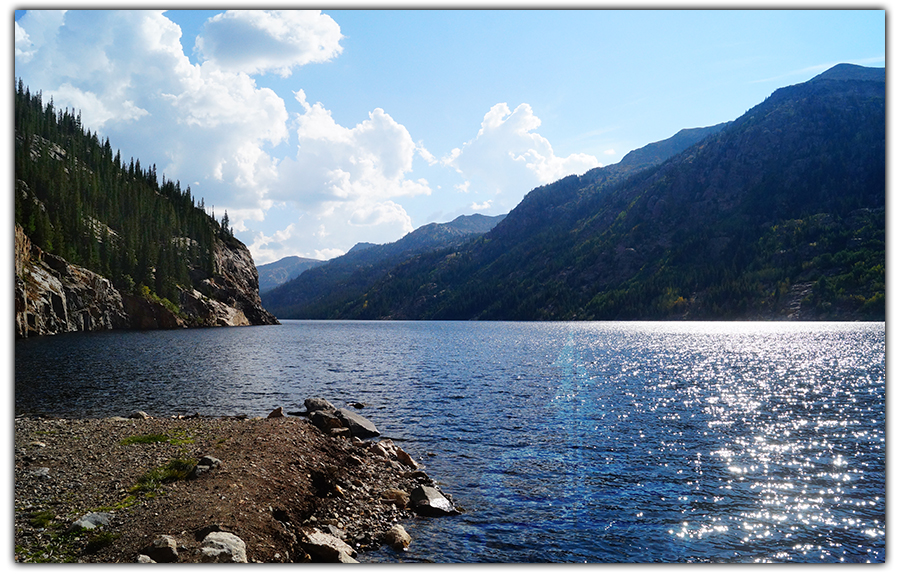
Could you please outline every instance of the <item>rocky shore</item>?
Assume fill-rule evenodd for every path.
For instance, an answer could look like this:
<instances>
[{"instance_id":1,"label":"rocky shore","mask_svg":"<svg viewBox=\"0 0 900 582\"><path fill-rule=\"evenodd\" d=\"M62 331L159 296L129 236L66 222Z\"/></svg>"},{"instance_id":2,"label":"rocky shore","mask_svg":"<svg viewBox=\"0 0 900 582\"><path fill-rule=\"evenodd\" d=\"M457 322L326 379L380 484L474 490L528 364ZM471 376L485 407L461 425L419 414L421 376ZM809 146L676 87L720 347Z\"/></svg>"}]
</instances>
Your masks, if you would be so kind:
<instances>
[{"instance_id":1,"label":"rocky shore","mask_svg":"<svg viewBox=\"0 0 900 582\"><path fill-rule=\"evenodd\" d=\"M336 408L323 399L307 399L305 411L288 413L276 408L267 418L223 417L152 418L140 412L106 419L15 418L15 560L19 562L365 562L365 552L387 545L401 553L412 543L402 523L458 514L458 509L409 453L379 435L377 429L356 411Z\"/></svg>"}]
</instances>

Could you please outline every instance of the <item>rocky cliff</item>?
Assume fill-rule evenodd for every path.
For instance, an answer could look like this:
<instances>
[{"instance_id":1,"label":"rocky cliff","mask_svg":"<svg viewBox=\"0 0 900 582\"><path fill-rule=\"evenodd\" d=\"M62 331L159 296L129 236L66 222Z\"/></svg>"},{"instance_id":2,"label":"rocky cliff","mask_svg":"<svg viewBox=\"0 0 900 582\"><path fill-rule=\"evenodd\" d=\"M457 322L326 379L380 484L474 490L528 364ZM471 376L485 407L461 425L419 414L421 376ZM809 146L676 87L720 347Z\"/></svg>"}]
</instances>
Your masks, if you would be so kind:
<instances>
[{"instance_id":1,"label":"rocky cliff","mask_svg":"<svg viewBox=\"0 0 900 582\"><path fill-rule=\"evenodd\" d=\"M216 275L211 276L198 272L194 288L181 288L180 305L167 304L150 295L134 295L122 293L107 279L91 271L70 263L33 245L20 226L15 226L15 317L17 338L68 332L119 329L171 329L175 328L277 324L278 320L261 307L257 286L257 273L248 250L238 241L217 244L215 252Z\"/></svg>"}]
</instances>

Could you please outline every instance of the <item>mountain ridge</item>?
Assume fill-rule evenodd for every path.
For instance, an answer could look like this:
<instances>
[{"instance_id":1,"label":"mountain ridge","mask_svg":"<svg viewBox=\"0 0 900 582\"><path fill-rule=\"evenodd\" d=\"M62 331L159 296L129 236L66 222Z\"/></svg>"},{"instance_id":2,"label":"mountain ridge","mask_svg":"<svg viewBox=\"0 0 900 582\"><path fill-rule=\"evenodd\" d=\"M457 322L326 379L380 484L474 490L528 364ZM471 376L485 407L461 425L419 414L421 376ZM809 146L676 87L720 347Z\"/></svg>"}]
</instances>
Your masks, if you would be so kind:
<instances>
[{"instance_id":1,"label":"mountain ridge","mask_svg":"<svg viewBox=\"0 0 900 582\"><path fill-rule=\"evenodd\" d=\"M430 223L418 228L396 241L383 244L358 243L345 254L305 272L282 285L268 290L261 295L264 305L275 314L285 318L296 317L300 314L315 318L326 317L327 310L344 299L352 296L397 264L420 253L450 248L493 228L505 215L491 217L475 213L471 215L462 215L447 223ZM304 306L316 302L325 303L325 307L317 307L315 313L304 313Z\"/></svg>"},{"instance_id":2,"label":"mountain ridge","mask_svg":"<svg viewBox=\"0 0 900 582\"><path fill-rule=\"evenodd\" d=\"M337 318L375 319L884 319L885 105L883 71L840 67L807 82L778 89L762 103L658 165L623 174L621 168L603 167L532 190L490 233L462 246L452 258L435 252L403 262L333 314Z\"/></svg>"}]
</instances>

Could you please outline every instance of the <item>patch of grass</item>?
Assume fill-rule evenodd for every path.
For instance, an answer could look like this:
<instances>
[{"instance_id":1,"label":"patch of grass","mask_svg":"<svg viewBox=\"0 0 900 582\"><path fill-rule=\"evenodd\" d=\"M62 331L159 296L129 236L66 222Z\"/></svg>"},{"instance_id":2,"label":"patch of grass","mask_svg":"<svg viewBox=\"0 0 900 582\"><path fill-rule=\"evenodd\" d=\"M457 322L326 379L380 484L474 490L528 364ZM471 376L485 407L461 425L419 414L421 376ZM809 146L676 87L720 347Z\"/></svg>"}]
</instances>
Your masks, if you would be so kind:
<instances>
[{"instance_id":1,"label":"patch of grass","mask_svg":"<svg viewBox=\"0 0 900 582\"><path fill-rule=\"evenodd\" d=\"M141 492L148 493L152 493L158 490L163 484L186 479L194 468L195 462L189 459L172 459L166 465L152 469L143 475L138 479L138 483L129 489L129 493L136 493Z\"/></svg>"},{"instance_id":2,"label":"patch of grass","mask_svg":"<svg viewBox=\"0 0 900 582\"><path fill-rule=\"evenodd\" d=\"M55 517L55 512L51 510L44 510L32 514L29 520L30 526L37 528L47 528L54 519Z\"/></svg>"},{"instance_id":3,"label":"patch of grass","mask_svg":"<svg viewBox=\"0 0 900 582\"><path fill-rule=\"evenodd\" d=\"M26 546L16 546L16 561L34 563L67 563L77 561L77 550L76 546L78 533L60 530L61 524L56 524L47 534L38 537L32 545Z\"/></svg>"},{"instance_id":4,"label":"patch of grass","mask_svg":"<svg viewBox=\"0 0 900 582\"><path fill-rule=\"evenodd\" d=\"M120 442L121 445L126 446L136 444L166 443L178 446L193 443L194 437L183 431L180 431L174 434L158 433L139 435L134 435L127 437Z\"/></svg>"},{"instance_id":5,"label":"patch of grass","mask_svg":"<svg viewBox=\"0 0 900 582\"><path fill-rule=\"evenodd\" d=\"M136 504L138 500L134 495L129 495L114 506L113 505L113 509L120 509L118 510L126 509Z\"/></svg>"},{"instance_id":6,"label":"patch of grass","mask_svg":"<svg viewBox=\"0 0 900 582\"><path fill-rule=\"evenodd\" d=\"M113 544L115 540L119 538L120 534L109 532L102 532L89 537L83 552L86 554L93 554Z\"/></svg>"}]
</instances>

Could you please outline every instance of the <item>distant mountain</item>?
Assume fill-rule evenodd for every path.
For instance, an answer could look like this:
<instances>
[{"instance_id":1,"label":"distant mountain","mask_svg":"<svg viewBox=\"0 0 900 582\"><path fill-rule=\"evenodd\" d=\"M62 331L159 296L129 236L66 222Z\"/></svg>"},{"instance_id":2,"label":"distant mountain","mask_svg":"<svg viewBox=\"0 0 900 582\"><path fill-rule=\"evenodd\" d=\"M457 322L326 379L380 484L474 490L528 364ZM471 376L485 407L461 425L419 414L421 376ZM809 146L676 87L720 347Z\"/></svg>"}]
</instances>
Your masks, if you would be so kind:
<instances>
[{"instance_id":1,"label":"distant mountain","mask_svg":"<svg viewBox=\"0 0 900 582\"><path fill-rule=\"evenodd\" d=\"M885 70L840 65L805 83L776 90L769 98L734 121L699 133L686 132L628 155L620 164L599 168L533 190L497 227L452 252L423 253L399 264L358 291L357 297L328 312L330 318L566 320L571 319L884 319L885 309ZM654 160L678 151L660 163Z\"/></svg>"},{"instance_id":2,"label":"distant mountain","mask_svg":"<svg viewBox=\"0 0 900 582\"><path fill-rule=\"evenodd\" d=\"M301 273L311 268L321 265L324 261L313 259L294 256L289 256L281 259L275 262L258 266L257 269L259 276L259 292L263 293L285 283L290 280L296 277Z\"/></svg>"},{"instance_id":3,"label":"distant mountain","mask_svg":"<svg viewBox=\"0 0 900 582\"><path fill-rule=\"evenodd\" d=\"M347 253L315 268L306 271L293 280L261 294L263 303L270 311L284 318L329 318L337 310L341 309L346 301L356 299L368 286L395 266L421 253L450 248L463 243L488 231L501 221L505 216L491 217L476 214L467 216L461 216L450 222L441 224L433 223L421 227L408 234L396 242L384 244L358 243Z\"/></svg>"}]
</instances>

